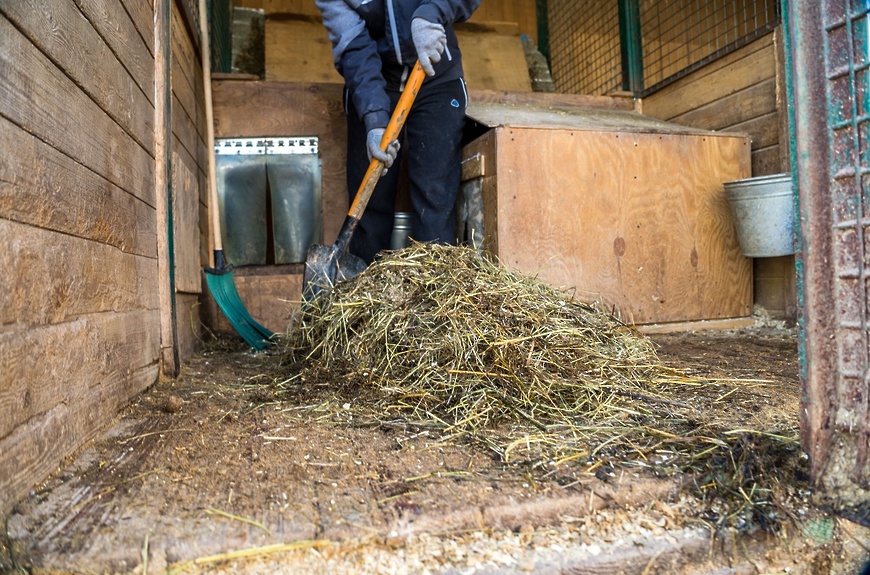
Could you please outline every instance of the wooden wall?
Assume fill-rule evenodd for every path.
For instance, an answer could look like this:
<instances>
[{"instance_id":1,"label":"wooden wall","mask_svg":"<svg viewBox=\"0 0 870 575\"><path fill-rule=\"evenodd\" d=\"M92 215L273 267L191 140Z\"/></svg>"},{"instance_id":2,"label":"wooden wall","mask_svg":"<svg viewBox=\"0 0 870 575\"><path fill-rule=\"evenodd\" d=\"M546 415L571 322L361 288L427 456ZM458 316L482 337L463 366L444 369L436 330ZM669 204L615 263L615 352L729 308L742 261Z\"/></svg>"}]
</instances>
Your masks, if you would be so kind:
<instances>
[{"instance_id":1,"label":"wooden wall","mask_svg":"<svg viewBox=\"0 0 870 575\"><path fill-rule=\"evenodd\" d=\"M177 341L165 339L178 330L165 329L169 315L161 300L161 263L174 260L160 250L169 236L160 205L168 190L158 188L156 53L155 16L150 2L128 0L54 1L24 0L0 3L0 175L0 268L0 502L0 515L55 469L63 460L107 426L133 396L158 380L163 348L191 350L195 337L176 334ZM196 61L186 28L176 25L180 15L174 10L173 75L179 82L173 94L173 181L180 192L175 196L177 240L195 242L195 247L176 247L178 301L189 306L199 293L199 230L202 146L196 126L203 126L196 103L196 73L185 66Z\"/></svg>"},{"instance_id":2,"label":"wooden wall","mask_svg":"<svg viewBox=\"0 0 870 575\"><path fill-rule=\"evenodd\" d=\"M481 7L468 22L456 25L456 32L462 52L466 83L470 89L490 89L527 92L532 90L521 34L528 34L534 41L536 24L534 3L511 0L501 0ZM271 81L344 84L344 80L334 68L331 43L314 0L260 0L244 2L246 8L253 4L265 11L265 79Z\"/></svg>"},{"instance_id":3,"label":"wooden wall","mask_svg":"<svg viewBox=\"0 0 870 575\"><path fill-rule=\"evenodd\" d=\"M469 21L474 22L516 22L519 26L520 32L527 35L533 40L537 40L537 25L536 4L535 0L485 0ZM319 12L316 7L314 0L234 0L233 5L236 7L255 8L263 9L267 12L278 12L302 14L319 17Z\"/></svg>"},{"instance_id":4,"label":"wooden wall","mask_svg":"<svg viewBox=\"0 0 870 575\"><path fill-rule=\"evenodd\" d=\"M752 167L754 176L768 175L780 172L787 155L786 146L780 147L780 135L784 103L777 89L777 70L782 65L778 62L776 34L771 33L745 47L650 95L643 99L643 113L658 118L693 127L747 133L752 137Z\"/></svg>"},{"instance_id":5,"label":"wooden wall","mask_svg":"<svg viewBox=\"0 0 870 575\"><path fill-rule=\"evenodd\" d=\"M644 114L681 124L700 128L747 133L752 139L752 176L764 176L788 171L787 119L783 84L784 80L781 29L767 35L643 99L642 110ZM777 315L793 319L796 313L793 255L780 258L757 258L754 263L754 280L755 302Z\"/></svg>"}]
</instances>

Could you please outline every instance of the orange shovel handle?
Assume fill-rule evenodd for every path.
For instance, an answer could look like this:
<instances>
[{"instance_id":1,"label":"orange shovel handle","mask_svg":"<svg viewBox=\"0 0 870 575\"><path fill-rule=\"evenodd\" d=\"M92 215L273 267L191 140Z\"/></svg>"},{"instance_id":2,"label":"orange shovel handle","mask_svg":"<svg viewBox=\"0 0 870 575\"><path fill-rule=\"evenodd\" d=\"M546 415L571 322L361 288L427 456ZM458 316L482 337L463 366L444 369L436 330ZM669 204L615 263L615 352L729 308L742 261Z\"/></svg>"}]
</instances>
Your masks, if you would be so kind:
<instances>
[{"instance_id":1,"label":"orange shovel handle","mask_svg":"<svg viewBox=\"0 0 870 575\"><path fill-rule=\"evenodd\" d=\"M403 128L409 112L414 101L425 78L425 74L418 60L408 79L394 111L386 128L380 144L381 150L386 150L389 144L398 138ZM379 179L383 171L384 164L379 160L373 158L348 212L348 216L357 220L361 217Z\"/></svg>"}]
</instances>

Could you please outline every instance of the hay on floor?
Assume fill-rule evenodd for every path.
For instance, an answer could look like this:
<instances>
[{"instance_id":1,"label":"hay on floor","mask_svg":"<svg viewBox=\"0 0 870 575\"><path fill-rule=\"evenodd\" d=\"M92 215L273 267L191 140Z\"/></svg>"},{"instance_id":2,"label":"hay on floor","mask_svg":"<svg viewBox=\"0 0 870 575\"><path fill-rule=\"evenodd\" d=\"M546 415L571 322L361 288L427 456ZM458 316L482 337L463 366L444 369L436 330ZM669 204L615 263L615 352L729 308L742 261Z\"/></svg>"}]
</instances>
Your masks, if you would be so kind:
<instances>
[{"instance_id":1,"label":"hay on floor","mask_svg":"<svg viewBox=\"0 0 870 575\"><path fill-rule=\"evenodd\" d=\"M739 515L769 513L768 489L757 484L763 451L775 442L791 453L798 451L794 430L782 434L732 429L728 413L712 408L718 399L735 391L733 384L704 382L662 365L649 340L607 313L535 278L513 272L470 248L415 244L408 248L386 254L355 279L341 283L304 309L286 339L288 359L334 371L336 381L353 381L364 399L355 403L362 416L384 421L396 419L440 432L445 440L462 440L494 450L506 461L521 462L543 471L567 463L584 465L588 470L619 465L645 466L659 473L697 472L708 487L703 496L738 501L736 506L721 505L715 521L738 523Z\"/></svg>"}]
</instances>

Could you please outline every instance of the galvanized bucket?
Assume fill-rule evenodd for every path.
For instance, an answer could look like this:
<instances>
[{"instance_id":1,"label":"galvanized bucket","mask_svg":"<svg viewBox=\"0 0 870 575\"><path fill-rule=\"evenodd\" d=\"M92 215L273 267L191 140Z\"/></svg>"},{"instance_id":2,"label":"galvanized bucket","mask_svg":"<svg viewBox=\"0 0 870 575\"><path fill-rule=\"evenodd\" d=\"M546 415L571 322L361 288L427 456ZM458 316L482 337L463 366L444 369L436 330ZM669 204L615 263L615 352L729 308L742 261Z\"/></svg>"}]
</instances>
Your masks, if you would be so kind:
<instances>
[{"instance_id":1,"label":"galvanized bucket","mask_svg":"<svg viewBox=\"0 0 870 575\"><path fill-rule=\"evenodd\" d=\"M794 199L790 174L779 174L775 175L750 178L724 183L726 196L733 215L739 241L744 255L748 257L772 257L788 255L795 253L794 210Z\"/></svg>"}]
</instances>

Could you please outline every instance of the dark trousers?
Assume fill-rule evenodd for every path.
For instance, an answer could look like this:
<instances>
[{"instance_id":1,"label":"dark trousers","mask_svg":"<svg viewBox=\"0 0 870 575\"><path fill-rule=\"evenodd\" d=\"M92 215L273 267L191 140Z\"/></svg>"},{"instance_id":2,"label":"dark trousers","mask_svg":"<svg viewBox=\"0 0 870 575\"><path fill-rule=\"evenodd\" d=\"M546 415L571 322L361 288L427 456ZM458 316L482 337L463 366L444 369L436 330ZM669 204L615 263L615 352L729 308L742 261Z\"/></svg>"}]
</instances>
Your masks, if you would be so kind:
<instances>
[{"instance_id":1,"label":"dark trousers","mask_svg":"<svg viewBox=\"0 0 870 575\"><path fill-rule=\"evenodd\" d=\"M351 241L350 251L370 264L378 252L390 247L401 161L407 162L410 187L409 192L413 213L413 239L424 242L455 243L455 218L454 211L460 177L461 143L467 99L464 82L460 79L432 86L423 85L413 104L401 137L401 148L393 167L379 181ZM352 202L361 183L369 164L366 148L366 130L347 94L345 98L348 131L347 180L349 195ZM388 92L394 108L400 96L400 92Z\"/></svg>"}]
</instances>

